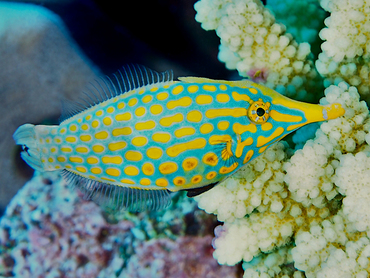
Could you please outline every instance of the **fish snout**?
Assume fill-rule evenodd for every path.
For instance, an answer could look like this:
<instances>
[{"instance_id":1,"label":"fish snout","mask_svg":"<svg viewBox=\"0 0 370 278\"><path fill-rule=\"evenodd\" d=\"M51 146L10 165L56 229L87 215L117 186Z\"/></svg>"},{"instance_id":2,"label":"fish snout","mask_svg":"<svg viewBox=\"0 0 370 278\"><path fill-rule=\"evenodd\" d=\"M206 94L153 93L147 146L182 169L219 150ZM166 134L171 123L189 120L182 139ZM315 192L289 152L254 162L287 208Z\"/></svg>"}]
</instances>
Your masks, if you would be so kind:
<instances>
[{"instance_id":1,"label":"fish snout","mask_svg":"<svg viewBox=\"0 0 370 278\"><path fill-rule=\"evenodd\" d=\"M322 110L324 120L328 120L337 118L344 115L345 111L341 104L337 103L332 103L334 104L331 104L323 106L323 112Z\"/></svg>"}]
</instances>

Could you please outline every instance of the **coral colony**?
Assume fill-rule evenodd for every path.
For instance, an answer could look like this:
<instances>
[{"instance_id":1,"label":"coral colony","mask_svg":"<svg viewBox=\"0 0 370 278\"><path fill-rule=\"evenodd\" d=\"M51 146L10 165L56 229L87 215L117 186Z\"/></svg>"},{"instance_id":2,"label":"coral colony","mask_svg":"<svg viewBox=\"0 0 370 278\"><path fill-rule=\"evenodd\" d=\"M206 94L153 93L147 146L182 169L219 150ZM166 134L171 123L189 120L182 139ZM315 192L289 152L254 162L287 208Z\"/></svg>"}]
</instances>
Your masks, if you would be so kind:
<instances>
[{"instance_id":1,"label":"coral colony","mask_svg":"<svg viewBox=\"0 0 370 278\"><path fill-rule=\"evenodd\" d=\"M292 7L299 5L301 10L287 27L275 21L274 15L258 0L237 0L225 1L201 0L195 4L196 18L205 30L214 30L221 39L219 58L230 69L237 69L240 75L255 78L256 71L263 69L264 84L294 98L306 100L317 98L323 91L319 89L322 82L326 88L320 104L341 103L346 111L345 116L321 124L312 138L303 144L304 132L299 132L292 140L302 146L294 153L286 143L278 143L222 184L196 198L201 209L217 215L218 220L225 223L215 228L214 256L220 264L234 265L243 262L244 277L369 277L370 237L370 126L369 111L365 102L359 99L369 99L369 69L368 60L370 39L370 1L364 1L303 1L271 1L272 8L280 7L277 15L292 17ZM317 33L323 41L322 50L315 63L318 74L315 69L309 43L295 41L289 30L301 39L311 37ZM323 15L322 8L331 14L324 22L326 26L321 31L304 27L306 21L316 28L320 23L312 24L312 14ZM314 132L308 131L308 137Z\"/></svg>"},{"instance_id":2,"label":"coral colony","mask_svg":"<svg viewBox=\"0 0 370 278\"><path fill-rule=\"evenodd\" d=\"M77 193L69 190L58 174L53 173L37 174L13 199L0 223L0 275L20 277L42 277L46 273L51 277L60 277L67 274L76 277L237 277L237 266L243 265L243 278L292 277L368 277L370 273L370 118L366 101L370 99L369 83L370 15L370 0L325 0L319 1L297 0L270 0L265 7L260 0L200 0L195 4L196 18L204 30L215 30L220 39L219 58L228 69L236 69L241 76L249 78L296 100L317 102L328 107L338 102L345 110L345 114L329 121L307 125L285 141L278 142L215 187L195 197L198 206L208 214L196 209L196 204L192 199L176 193L171 206L165 211L135 214L127 212L117 216L103 214L95 204L80 199ZM212 214L222 223L214 229L215 236L212 240L203 227L212 227ZM198 226L190 228L188 217ZM216 261L211 257L210 243L214 247L213 256ZM324 20L326 10L330 16Z\"/></svg>"}]
</instances>

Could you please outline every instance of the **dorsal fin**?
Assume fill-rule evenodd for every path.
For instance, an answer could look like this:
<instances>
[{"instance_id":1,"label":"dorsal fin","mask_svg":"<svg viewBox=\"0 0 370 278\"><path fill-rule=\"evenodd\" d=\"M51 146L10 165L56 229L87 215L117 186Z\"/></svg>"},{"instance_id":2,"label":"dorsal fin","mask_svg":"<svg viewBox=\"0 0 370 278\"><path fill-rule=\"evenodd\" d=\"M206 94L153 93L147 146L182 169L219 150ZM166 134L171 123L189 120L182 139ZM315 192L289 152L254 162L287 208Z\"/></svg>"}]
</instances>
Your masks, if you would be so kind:
<instances>
[{"instance_id":1,"label":"dorsal fin","mask_svg":"<svg viewBox=\"0 0 370 278\"><path fill-rule=\"evenodd\" d=\"M141 87L154 84L173 81L173 71L167 71L159 73L141 65L131 64L123 67L115 73L96 79L92 82L91 81L84 92L83 90L84 97L80 97L78 102L65 101L62 105L62 115L59 119L60 123L70 118L84 110L99 104L100 103L117 96Z\"/></svg>"},{"instance_id":2,"label":"dorsal fin","mask_svg":"<svg viewBox=\"0 0 370 278\"><path fill-rule=\"evenodd\" d=\"M201 77L197 77L188 76L184 77L178 77L179 80L186 83L223 83L227 81L221 80L216 80L208 78Z\"/></svg>"},{"instance_id":3,"label":"dorsal fin","mask_svg":"<svg viewBox=\"0 0 370 278\"><path fill-rule=\"evenodd\" d=\"M163 209L169 206L171 202L171 197L169 191L165 189L161 190L149 190L126 187L103 183L85 178L67 170L63 170L62 175L68 183L73 187L77 187L84 195L84 199L91 200L100 205L116 211L123 210L127 210L133 212L138 212L146 210L158 210Z\"/></svg>"},{"instance_id":4,"label":"dorsal fin","mask_svg":"<svg viewBox=\"0 0 370 278\"><path fill-rule=\"evenodd\" d=\"M209 83L222 84L226 84L232 86L239 86L239 87L255 85L255 83L247 79L231 81L223 80L218 80L200 77L194 77L188 76L190 77L178 77L179 80L186 83Z\"/></svg>"}]
</instances>

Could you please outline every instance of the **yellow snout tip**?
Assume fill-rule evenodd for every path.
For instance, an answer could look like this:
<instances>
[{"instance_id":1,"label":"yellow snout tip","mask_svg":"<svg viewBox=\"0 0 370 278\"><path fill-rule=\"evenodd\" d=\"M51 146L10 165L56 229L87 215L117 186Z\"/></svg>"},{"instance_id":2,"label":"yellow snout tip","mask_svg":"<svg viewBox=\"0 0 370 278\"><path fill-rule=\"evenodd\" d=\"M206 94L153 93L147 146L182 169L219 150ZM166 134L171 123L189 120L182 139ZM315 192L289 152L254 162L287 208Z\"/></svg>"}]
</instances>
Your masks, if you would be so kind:
<instances>
[{"instance_id":1,"label":"yellow snout tip","mask_svg":"<svg viewBox=\"0 0 370 278\"><path fill-rule=\"evenodd\" d=\"M324 120L328 120L337 118L345 114L345 110L340 103L334 103L333 104L325 105L323 108L323 116Z\"/></svg>"}]
</instances>

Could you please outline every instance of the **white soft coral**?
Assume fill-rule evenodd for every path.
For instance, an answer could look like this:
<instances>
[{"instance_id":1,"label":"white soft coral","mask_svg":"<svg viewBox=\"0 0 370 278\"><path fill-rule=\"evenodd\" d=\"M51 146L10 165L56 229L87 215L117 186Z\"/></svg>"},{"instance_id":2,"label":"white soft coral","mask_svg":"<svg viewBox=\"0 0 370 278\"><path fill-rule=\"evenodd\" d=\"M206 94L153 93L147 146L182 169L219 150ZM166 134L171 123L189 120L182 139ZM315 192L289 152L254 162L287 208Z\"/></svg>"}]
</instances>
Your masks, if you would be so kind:
<instances>
[{"instance_id":1,"label":"white soft coral","mask_svg":"<svg viewBox=\"0 0 370 278\"><path fill-rule=\"evenodd\" d=\"M319 56L316 65L318 72L325 77L325 85L336 84L343 80L351 85L356 86L359 91L366 99L370 99L369 80L370 69L369 65L370 53L370 0L322 0L320 3L322 7L331 13L330 17L326 18L324 22L327 27L322 29L319 34L321 39L325 41L321 46L323 51Z\"/></svg>"},{"instance_id":2,"label":"white soft coral","mask_svg":"<svg viewBox=\"0 0 370 278\"><path fill-rule=\"evenodd\" d=\"M336 171L335 179L335 183L338 187L341 194L346 197L343 200L343 213L345 214L349 221L354 223L357 230L360 231L370 231L370 211L369 207L370 201L370 159L365 152L360 152L355 155L351 154L346 154L341 157L339 166Z\"/></svg>"},{"instance_id":3,"label":"white soft coral","mask_svg":"<svg viewBox=\"0 0 370 278\"><path fill-rule=\"evenodd\" d=\"M194 5L197 12L196 20L201 23L205 30L215 30L221 41L220 50L218 58L230 69L237 69L240 75L265 82L266 86L273 88L284 94L302 99L307 96L307 92L308 88L303 86L308 84L318 76L313 66L313 62L307 57L311 52L309 43L304 42L299 44L293 39L291 35L285 32L286 28L283 24L276 23L273 14L264 6L260 0L231 0L219 1L201 0Z\"/></svg>"},{"instance_id":4,"label":"white soft coral","mask_svg":"<svg viewBox=\"0 0 370 278\"><path fill-rule=\"evenodd\" d=\"M265 277L282 275L283 271L288 271L285 266L265 265L268 254L274 254L271 258L278 256L281 249L281 257L276 262L282 264L288 264L293 262L298 271L290 270L290 274L300 278L302 270L307 277L335 277L338 271L344 275L363 277L368 265L370 221L370 157L369 136L370 124L369 112L365 102L359 100L357 89L341 82L338 86L331 86L325 90L325 95L320 104L340 103L347 110L344 116L321 124L314 138L306 143L302 149L295 152L289 159L283 143L278 143L243 168L232 177L211 190L197 197L200 207L217 215L218 219L225 222L223 226L216 227L215 249L214 256L221 264L235 264L242 260L245 266L245 277ZM339 267L341 260L344 264L342 272ZM291 250L292 256L288 256L286 250ZM342 259L343 251L347 259Z\"/></svg>"}]
</instances>

